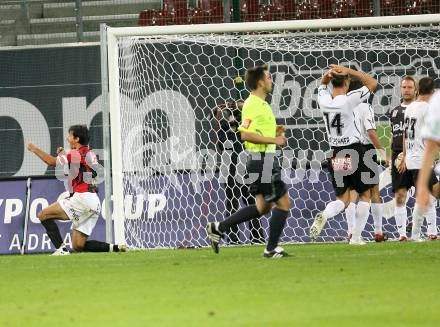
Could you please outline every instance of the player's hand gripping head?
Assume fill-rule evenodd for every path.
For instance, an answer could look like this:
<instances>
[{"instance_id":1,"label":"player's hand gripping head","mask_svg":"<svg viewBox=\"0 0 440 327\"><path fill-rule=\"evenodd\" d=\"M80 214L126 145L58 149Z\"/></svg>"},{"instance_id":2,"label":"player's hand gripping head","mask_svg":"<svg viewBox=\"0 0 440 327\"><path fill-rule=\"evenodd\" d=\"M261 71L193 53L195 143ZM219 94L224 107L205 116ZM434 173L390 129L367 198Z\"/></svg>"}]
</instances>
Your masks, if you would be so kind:
<instances>
[{"instance_id":1,"label":"player's hand gripping head","mask_svg":"<svg viewBox=\"0 0 440 327\"><path fill-rule=\"evenodd\" d=\"M343 88L345 92L348 92L349 86L350 86L349 73L348 69L345 67L337 65L330 65L331 77L331 81L334 88Z\"/></svg>"}]
</instances>

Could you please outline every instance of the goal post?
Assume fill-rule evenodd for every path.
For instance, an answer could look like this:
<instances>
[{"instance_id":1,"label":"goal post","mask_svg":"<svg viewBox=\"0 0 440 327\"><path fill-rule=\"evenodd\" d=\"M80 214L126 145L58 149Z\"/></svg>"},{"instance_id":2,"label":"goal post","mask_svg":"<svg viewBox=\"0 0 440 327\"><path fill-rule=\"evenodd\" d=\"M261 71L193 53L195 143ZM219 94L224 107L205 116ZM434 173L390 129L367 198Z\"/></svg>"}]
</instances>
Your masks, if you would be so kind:
<instances>
[{"instance_id":1,"label":"goal post","mask_svg":"<svg viewBox=\"0 0 440 327\"><path fill-rule=\"evenodd\" d=\"M274 78L273 92L268 99L279 123L288 126L288 146L280 153L293 205L281 242L308 242L308 230L316 214L334 197L327 171L319 165L329 155L322 117L316 103L316 91L322 71L333 63L348 65L373 75L379 80L379 87L372 100L380 136L386 145L389 131L386 113L391 107L400 103L399 82L403 75L429 75L437 80L440 57L440 14L402 16L198 25L106 28L111 146L112 174L115 243L126 243L137 248L180 247L207 246L205 227L208 221L222 220L227 214L231 193L236 204L243 205L242 193L228 192L228 177L232 151L223 144L220 152L216 111L226 103L248 93L237 90L246 68L255 64L267 63ZM395 233L389 178L385 170L380 177L385 210L384 229L389 233ZM336 241L346 239L346 222L343 214L329 221L322 234L321 241ZM239 189L244 180L243 153L239 157L235 179ZM249 227L241 227L237 232L242 243L249 240ZM371 216L364 237L372 238ZM261 225L263 230L267 228L267 218L262 218Z\"/></svg>"}]
</instances>

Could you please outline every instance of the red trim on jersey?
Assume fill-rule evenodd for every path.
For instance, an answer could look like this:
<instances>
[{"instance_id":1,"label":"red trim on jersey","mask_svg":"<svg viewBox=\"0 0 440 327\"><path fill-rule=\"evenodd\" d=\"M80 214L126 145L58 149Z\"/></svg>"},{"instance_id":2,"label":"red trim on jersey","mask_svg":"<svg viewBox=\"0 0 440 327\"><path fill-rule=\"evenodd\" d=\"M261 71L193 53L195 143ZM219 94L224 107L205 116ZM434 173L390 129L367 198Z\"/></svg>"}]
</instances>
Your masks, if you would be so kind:
<instances>
[{"instance_id":1,"label":"red trim on jersey","mask_svg":"<svg viewBox=\"0 0 440 327\"><path fill-rule=\"evenodd\" d=\"M69 192L72 193L78 193L91 192L96 193L97 191L96 185L95 185L93 180L96 175L95 170L90 167L89 164L97 164L97 160L95 154L86 146L82 146L79 148L70 150L66 155L60 156L59 163L65 163L66 159L69 166L68 180Z\"/></svg>"}]
</instances>

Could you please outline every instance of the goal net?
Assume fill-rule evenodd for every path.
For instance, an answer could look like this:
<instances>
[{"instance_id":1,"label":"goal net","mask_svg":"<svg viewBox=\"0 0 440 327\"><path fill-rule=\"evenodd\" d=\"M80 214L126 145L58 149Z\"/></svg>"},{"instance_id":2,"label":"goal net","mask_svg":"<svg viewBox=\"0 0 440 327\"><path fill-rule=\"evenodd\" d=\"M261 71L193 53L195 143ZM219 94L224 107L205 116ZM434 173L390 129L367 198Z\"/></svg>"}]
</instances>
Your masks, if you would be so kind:
<instances>
[{"instance_id":1,"label":"goal net","mask_svg":"<svg viewBox=\"0 0 440 327\"><path fill-rule=\"evenodd\" d=\"M371 99L382 144L389 149L390 129L387 112L400 103L400 80L405 75L430 76L438 81L440 60L440 15L327 20L135 28L107 28L113 200L116 240L137 248L208 246L205 228L207 222L220 221L240 207L253 201L246 190L245 155L236 144L235 122L239 115L240 99L245 99L249 93L242 82L246 68L260 64L268 64L274 81L272 94L267 98L279 123L287 127L288 145L278 152L283 168L283 178L288 187L292 205L281 242L309 242L308 232L314 217L334 196L326 166L321 164L329 154L322 114L316 104L316 92L322 72L331 64L347 65L370 74L379 81L379 87ZM383 229L392 238L397 237L389 169L381 169L380 186L384 210ZM267 236L268 216L230 232L224 243L248 243L260 241ZM344 241L347 237L347 223L343 213L327 221L318 241ZM371 215L362 236L366 239L374 239L373 221ZM407 202L409 218L414 201L411 191Z\"/></svg>"}]
</instances>

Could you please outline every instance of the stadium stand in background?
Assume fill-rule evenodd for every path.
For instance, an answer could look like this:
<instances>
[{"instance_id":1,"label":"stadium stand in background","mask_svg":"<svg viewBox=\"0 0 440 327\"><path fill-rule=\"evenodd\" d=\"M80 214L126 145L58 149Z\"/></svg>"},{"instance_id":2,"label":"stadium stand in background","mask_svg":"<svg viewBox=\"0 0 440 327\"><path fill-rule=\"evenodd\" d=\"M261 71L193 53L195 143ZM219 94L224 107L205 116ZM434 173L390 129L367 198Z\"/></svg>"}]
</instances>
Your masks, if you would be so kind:
<instances>
[{"instance_id":1,"label":"stadium stand in background","mask_svg":"<svg viewBox=\"0 0 440 327\"><path fill-rule=\"evenodd\" d=\"M239 5L239 14L235 13L233 2L229 0L230 6L226 11L231 21L237 22L287 20L296 19L309 19L355 17L375 16L375 6L378 6L378 15L400 15L436 13L440 12L440 3L436 0L383 0L379 1L369 0L271 0L267 1L251 0L240 0ZM187 1L183 0L165 0L160 10L147 8L139 14L139 26L185 24L217 23L225 21L224 3L228 3L228 1L212 0Z\"/></svg>"},{"instance_id":2,"label":"stadium stand in background","mask_svg":"<svg viewBox=\"0 0 440 327\"><path fill-rule=\"evenodd\" d=\"M99 25L104 22L111 26L146 26L163 25L261 21L353 17L440 13L440 2L436 0L251 0L111 0L75 0L71 1L53 0L5 0L0 3L0 46L28 45L43 44L99 41Z\"/></svg>"}]
</instances>

